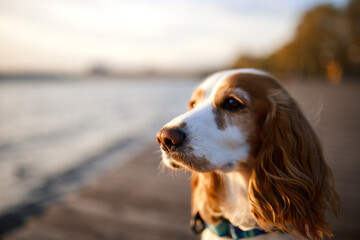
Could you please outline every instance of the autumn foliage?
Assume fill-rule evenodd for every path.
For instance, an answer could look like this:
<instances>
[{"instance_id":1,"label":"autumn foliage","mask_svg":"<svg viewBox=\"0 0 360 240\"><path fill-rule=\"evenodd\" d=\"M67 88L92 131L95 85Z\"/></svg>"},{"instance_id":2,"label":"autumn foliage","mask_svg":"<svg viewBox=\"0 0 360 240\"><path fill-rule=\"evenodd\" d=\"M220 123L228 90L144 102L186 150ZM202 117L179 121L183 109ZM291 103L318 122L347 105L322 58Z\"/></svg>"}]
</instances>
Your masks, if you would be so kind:
<instances>
[{"instance_id":1,"label":"autumn foliage","mask_svg":"<svg viewBox=\"0 0 360 240\"><path fill-rule=\"evenodd\" d=\"M254 67L263 69L274 72L296 75L309 76L322 76L332 83L338 83L345 76L357 77L360 72L360 0L352 0L343 8L339 9L329 4L317 6L305 13L297 28L294 38L287 44L270 55L260 58L249 56L241 56L234 64L233 68L246 67Z\"/></svg>"}]
</instances>

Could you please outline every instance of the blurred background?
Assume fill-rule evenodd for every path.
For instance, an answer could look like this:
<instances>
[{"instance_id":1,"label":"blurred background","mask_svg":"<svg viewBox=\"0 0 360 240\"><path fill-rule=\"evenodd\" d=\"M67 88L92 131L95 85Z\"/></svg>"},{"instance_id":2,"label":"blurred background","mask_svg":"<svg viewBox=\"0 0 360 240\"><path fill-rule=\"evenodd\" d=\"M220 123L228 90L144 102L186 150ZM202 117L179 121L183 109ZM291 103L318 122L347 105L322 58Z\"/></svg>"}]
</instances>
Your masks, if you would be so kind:
<instances>
[{"instance_id":1,"label":"blurred background","mask_svg":"<svg viewBox=\"0 0 360 240\"><path fill-rule=\"evenodd\" d=\"M289 91L298 101L323 141L325 154L334 171L338 190L344 202L344 212L340 220L334 220L335 228L341 239L360 239L360 210L357 204L360 200L359 174L360 112L360 0L304 0L300 1L264 0L247 1L243 0L150 1L104 0L0 0L0 235L22 228L28 218L44 212L49 203L71 193L111 170L119 168L154 142L156 132L168 121L185 110L193 88L205 77L214 71L233 68L253 67L268 71L281 79ZM157 153L156 165L161 160Z\"/></svg>"}]
</instances>

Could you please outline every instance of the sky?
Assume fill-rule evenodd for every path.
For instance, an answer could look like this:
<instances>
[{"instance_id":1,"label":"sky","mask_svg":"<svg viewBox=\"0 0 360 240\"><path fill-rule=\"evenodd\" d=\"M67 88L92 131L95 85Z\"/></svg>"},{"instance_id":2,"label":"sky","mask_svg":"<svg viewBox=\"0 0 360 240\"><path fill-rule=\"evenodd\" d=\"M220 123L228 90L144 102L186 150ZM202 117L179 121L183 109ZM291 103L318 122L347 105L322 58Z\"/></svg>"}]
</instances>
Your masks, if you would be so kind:
<instances>
[{"instance_id":1,"label":"sky","mask_svg":"<svg viewBox=\"0 0 360 240\"><path fill-rule=\"evenodd\" d=\"M178 69L195 70L218 68L230 65L238 57L243 54L252 54L258 56L263 56L271 53L292 39L303 12L320 3L331 3L339 7L344 6L349 0L189 0L45 0L0 0L0 72L53 72L82 73L95 64L102 63L112 68L124 70L163 69L174 70Z\"/></svg>"}]
</instances>

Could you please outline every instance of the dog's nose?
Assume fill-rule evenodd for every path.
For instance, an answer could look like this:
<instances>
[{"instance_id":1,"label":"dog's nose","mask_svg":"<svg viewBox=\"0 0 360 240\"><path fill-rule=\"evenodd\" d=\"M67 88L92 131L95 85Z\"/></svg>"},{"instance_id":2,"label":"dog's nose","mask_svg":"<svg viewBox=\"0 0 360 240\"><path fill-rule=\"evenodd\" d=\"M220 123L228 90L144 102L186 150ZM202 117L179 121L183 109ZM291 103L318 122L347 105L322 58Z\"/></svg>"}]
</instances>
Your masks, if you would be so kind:
<instances>
[{"instance_id":1,"label":"dog's nose","mask_svg":"<svg viewBox=\"0 0 360 240\"><path fill-rule=\"evenodd\" d=\"M160 142L161 144L163 149L168 152L173 151L184 143L186 136L186 134L179 129L177 128L163 128L158 132L156 137L159 144Z\"/></svg>"}]
</instances>

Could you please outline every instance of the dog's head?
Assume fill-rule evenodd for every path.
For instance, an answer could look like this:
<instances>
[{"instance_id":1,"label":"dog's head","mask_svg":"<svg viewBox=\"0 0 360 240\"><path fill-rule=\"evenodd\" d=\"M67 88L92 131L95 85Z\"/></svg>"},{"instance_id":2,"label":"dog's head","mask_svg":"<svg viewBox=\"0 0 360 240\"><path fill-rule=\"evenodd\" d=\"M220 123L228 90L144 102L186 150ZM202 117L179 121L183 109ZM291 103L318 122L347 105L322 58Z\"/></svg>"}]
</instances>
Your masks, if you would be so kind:
<instances>
[{"instance_id":1,"label":"dog's head","mask_svg":"<svg viewBox=\"0 0 360 240\"><path fill-rule=\"evenodd\" d=\"M333 186L331 172L324 160L322 150L317 136L295 102L272 76L264 72L251 69L242 69L219 72L214 74L207 78L194 92L189 105L190 110L167 123L157 134L157 139L162 148L163 162L171 168L184 168L197 173L201 172L222 173L237 171L246 168L249 173L249 188L248 197L252 213L258 223L265 228L271 226L290 232L294 231L305 237L316 239L321 238L325 234L330 235L330 229L325 216L326 209L336 213L339 200Z\"/></svg>"},{"instance_id":2,"label":"dog's head","mask_svg":"<svg viewBox=\"0 0 360 240\"><path fill-rule=\"evenodd\" d=\"M248 161L250 156L258 149L260 138L259 131L273 105L272 95L280 93L286 94L278 83L267 73L256 70L245 69L243 70L223 71L210 76L195 90L189 103L189 111L166 124L163 129L158 132L157 139L162 146L163 160L166 165L172 168L186 168L193 171L206 172L217 170L225 172L232 171L240 164Z\"/></svg>"}]
</instances>

